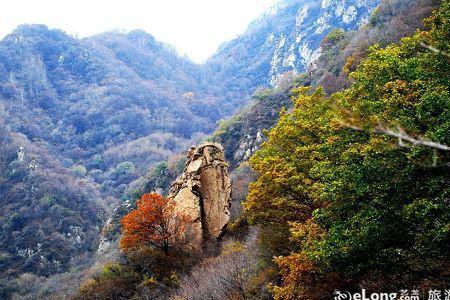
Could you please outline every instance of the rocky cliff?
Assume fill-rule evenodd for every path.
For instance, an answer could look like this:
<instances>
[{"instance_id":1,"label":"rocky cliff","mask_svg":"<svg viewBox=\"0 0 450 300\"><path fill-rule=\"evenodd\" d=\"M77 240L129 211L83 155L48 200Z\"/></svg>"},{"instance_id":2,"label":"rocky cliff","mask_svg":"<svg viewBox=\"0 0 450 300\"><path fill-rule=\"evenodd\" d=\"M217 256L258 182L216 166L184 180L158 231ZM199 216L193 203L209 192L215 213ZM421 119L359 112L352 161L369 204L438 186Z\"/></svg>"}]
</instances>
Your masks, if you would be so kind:
<instances>
[{"instance_id":1,"label":"rocky cliff","mask_svg":"<svg viewBox=\"0 0 450 300\"><path fill-rule=\"evenodd\" d=\"M169 193L169 199L175 202L175 214L182 214L192 220L191 233L192 244L196 247L201 246L204 242L216 240L222 235L224 229L228 222L230 217L231 191L231 180L228 171L228 165L225 161L224 153L221 145L216 143L206 143L197 148L193 147L188 151L188 159L183 172L173 184Z\"/></svg>"},{"instance_id":2,"label":"rocky cliff","mask_svg":"<svg viewBox=\"0 0 450 300\"><path fill-rule=\"evenodd\" d=\"M215 76L221 80L228 80L227 84L233 87L237 85L245 85L250 89L258 86L277 85L283 73L290 71L297 73L302 73L312 66L322 52L321 43L332 29L341 28L347 31L355 29L367 22L371 13L378 5L381 0L278 0L275 5L259 18L250 24L246 32L235 39L222 45L216 54L208 60L207 66L216 72Z\"/></svg>"}]
</instances>

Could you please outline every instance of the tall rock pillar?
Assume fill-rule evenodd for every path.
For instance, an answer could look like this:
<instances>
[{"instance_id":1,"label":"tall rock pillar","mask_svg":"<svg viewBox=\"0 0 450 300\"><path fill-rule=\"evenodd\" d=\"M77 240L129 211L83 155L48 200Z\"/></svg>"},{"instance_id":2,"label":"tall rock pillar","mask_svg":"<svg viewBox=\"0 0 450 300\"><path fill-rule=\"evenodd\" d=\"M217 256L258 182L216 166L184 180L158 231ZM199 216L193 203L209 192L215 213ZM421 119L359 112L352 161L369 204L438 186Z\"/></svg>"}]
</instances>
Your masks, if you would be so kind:
<instances>
[{"instance_id":1,"label":"tall rock pillar","mask_svg":"<svg viewBox=\"0 0 450 300\"><path fill-rule=\"evenodd\" d=\"M228 165L225 161L224 153L220 144L214 143L206 143L197 148L192 147L188 153L188 159L183 172L173 184L169 193L169 199L175 203L175 213L187 216L191 221L193 226L190 226L191 238L191 244L198 249L206 241L210 241L217 240L222 234L230 218L231 190L231 180L228 171Z\"/></svg>"}]
</instances>

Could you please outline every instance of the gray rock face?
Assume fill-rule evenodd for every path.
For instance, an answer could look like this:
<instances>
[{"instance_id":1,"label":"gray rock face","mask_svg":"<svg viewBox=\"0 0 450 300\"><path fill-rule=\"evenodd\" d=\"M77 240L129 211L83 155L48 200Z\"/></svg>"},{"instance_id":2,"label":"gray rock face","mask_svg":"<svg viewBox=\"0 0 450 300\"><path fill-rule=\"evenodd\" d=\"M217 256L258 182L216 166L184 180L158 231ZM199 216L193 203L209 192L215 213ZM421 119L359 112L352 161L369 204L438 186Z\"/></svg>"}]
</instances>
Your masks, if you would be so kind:
<instances>
[{"instance_id":1,"label":"gray rock face","mask_svg":"<svg viewBox=\"0 0 450 300\"><path fill-rule=\"evenodd\" d=\"M225 161L224 153L221 145L214 143L206 143L197 148L192 147L188 153L188 159L184 171L181 175L172 185L169 195L169 199L175 203L175 214L181 214L188 217L192 223L190 227L191 239L191 243L195 248L199 248L206 241L217 240L221 235L230 218L231 188L231 180L228 171L228 165Z\"/></svg>"},{"instance_id":2,"label":"gray rock face","mask_svg":"<svg viewBox=\"0 0 450 300\"><path fill-rule=\"evenodd\" d=\"M218 52L208 61L208 65L221 73L234 76L238 83L247 82L250 87L272 85L277 85L285 72L292 71L296 73L302 73L313 67L315 62L321 53L321 41L332 29L341 28L347 31L356 29L367 21L371 13L379 4L381 0L278 0L273 7L256 20L252 22L246 32L235 39L222 45Z\"/></svg>"}]
</instances>

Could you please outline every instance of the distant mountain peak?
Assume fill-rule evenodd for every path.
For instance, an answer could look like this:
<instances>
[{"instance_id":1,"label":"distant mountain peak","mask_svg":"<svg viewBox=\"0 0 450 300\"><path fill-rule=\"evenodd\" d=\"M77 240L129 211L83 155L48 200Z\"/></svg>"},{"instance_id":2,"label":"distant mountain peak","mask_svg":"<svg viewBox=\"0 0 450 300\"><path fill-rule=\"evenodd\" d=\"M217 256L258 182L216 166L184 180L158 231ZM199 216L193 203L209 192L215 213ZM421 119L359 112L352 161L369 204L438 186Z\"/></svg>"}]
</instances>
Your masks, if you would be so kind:
<instances>
[{"instance_id":1,"label":"distant mountain peak","mask_svg":"<svg viewBox=\"0 0 450 300\"><path fill-rule=\"evenodd\" d=\"M139 29L135 30L133 30L128 33L127 36L128 38L133 39L143 39L149 41L156 42L156 41L155 37L151 34L143 30Z\"/></svg>"},{"instance_id":2,"label":"distant mountain peak","mask_svg":"<svg viewBox=\"0 0 450 300\"><path fill-rule=\"evenodd\" d=\"M47 25L41 24L22 24L17 27L13 32L5 37L5 40L15 39L16 41L18 38L22 39L26 37L33 39L40 37L54 39L73 39L73 37L69 35L65 32L59 29L50 29Z\"/></svg>"}]
</instances>

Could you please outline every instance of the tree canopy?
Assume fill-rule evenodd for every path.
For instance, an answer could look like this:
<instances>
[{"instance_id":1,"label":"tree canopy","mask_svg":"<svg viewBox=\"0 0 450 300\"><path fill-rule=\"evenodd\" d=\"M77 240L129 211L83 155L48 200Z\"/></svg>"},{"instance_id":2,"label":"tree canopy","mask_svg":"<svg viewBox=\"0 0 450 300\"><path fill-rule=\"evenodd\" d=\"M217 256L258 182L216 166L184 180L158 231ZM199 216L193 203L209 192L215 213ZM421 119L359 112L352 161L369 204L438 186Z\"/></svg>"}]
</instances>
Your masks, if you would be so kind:
<instances>
[{"instance_id":1,"label":"tree canopy","mask_svg":"<svg viewBox=\"0 0 450 300\"><path fill-rule=\"evenodd\" d=\"M263 239L276 256L283 280L282 285L272 288L276 299L319 299L341 285L350 290L362 285L369 289L397 289L406 286L442 286L448 279L450 224L449 197L450 193L449 152L444 148L450 144L450 60L447 55L450 50L450 1L446 0L426 23L429 31L419 31L414 36L403 39L401 43L384 48L372 47L368 56L351 75L352 83L348 89L327 97L321 89L310 90L306 88L296 89L295 106L291 112L283 112L279 122L269 133L269 139L251 159L252 166L259 174L259 179L251 185L245 208L251 220L262 225L267 234ZM445 147L432 147L428 141Z\"/></svg>"},{"instance_id":2,"label":"tree canopy","mask_svg":"<svg viewBox=\"0 0 450 300\"><path fill-rule=\"evenodd\" d=\"M172 247L179 245L182 236L188 228L189 220L182 216L178 216L174 214L174 203L163 197L155 193L144 194L137 203L137 208L129 213L121 220L123 236L120 242L120 248L126 252L148 247L154 247L168 254Z\"/></svg>"}]
</instances>

